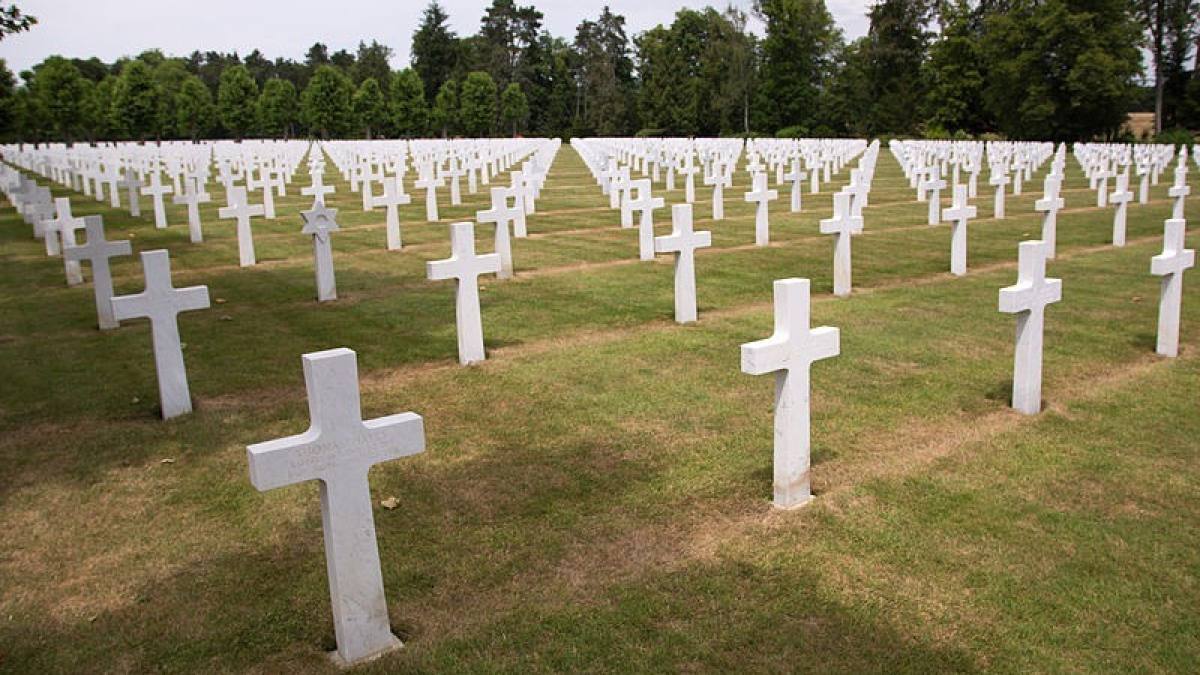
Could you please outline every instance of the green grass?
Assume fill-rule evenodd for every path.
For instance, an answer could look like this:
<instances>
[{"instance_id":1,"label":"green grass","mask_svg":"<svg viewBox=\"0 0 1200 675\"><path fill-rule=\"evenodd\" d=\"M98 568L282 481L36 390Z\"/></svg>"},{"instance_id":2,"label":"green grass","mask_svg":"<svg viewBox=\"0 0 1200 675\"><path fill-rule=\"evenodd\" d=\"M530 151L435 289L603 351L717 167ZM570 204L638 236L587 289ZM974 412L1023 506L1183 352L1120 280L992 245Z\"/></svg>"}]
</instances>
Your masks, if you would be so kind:
<instances>
[{"instance_id":1,"label":"green grass","mask_svg":"<svg viewBox=\"0 0 1200 675\"><path fill-rule=\"evenodd\" d=\"M1045 414L1029 419L1008 411L1014 320L996 310L996 289L1014 283L1017 242L1038 236L1040 175L1008 203L1009 219L971 223L969 276L948 275L949 227L930 227L890 155L882 154L863 235L854 240L856 294L849 301L831 298L831 243L815 226L830 210L830 185L789 215L786 187L772 207L772 247L753 248L753 207L740 201L747 177L726 193L726 221L712 224L703 198L696 204L697 228L714 230L714 248L697 257L700 323L673 324L671 266L636 262L636 233L624 229L572 150L562 149L530 224L531 239L515 241L516 280L484 279L483 314L490 361L471 369L456 366L452 284L424 281L424 261L448 255L447 223L481 207L482 191L439 223L423 223L421 195L402 213L406 251L385 252L381 210L366 214L339 180L342 232L333 235L340 301L315 304L310 243L299 233L298 196L277 201L278 221L255 225L261 266L239 270L232 227L206 212L206 244L189 245L181 209L165 231L78 197L76 213L105 213L111 239L132 232L135 249L170 248L178 285L203 283L225 303L180 318L196 414L159 422L147 324L136 321L106 334L95 330L90 288L65 288L60 263L46 258L10 207L0 212L0 360L0 524L9 534L0 550L0 671L330 671L322 653L333 645L315 484L257 493L247 479L244 445L302 431L308 421L299 356L339 345L358 350L367 416L412 410L425 416L429 451L372 471L375 501L396 496L400 507L375 513L392 624L408 645L363 672L694 671L1187 671L1200 659L1200 477L1197 402L1200 305L1186 282L1182 356L1170 361L1153 356L1158 280L1147 273L1170 208L1164 183L1129 214L1129 247L1107 247L1112 211L1097 209L1077 166L1071 165L1052 275L1064 278L1064 300L1047 311ZM814 322L842 328L842 355L814 367L814 504L794 513L771 510L771 383L738 372L738 345L770 334L772 281L787 275L813 278ZM140 270L132 258L117 263L118 293L141 290ZM990 189L980 189L980 212L990 216ZM480 250L490 249L489 227L479 226ZM661 233L670 227L666 208L656 214Z\"/></svg>"}]
</instances>

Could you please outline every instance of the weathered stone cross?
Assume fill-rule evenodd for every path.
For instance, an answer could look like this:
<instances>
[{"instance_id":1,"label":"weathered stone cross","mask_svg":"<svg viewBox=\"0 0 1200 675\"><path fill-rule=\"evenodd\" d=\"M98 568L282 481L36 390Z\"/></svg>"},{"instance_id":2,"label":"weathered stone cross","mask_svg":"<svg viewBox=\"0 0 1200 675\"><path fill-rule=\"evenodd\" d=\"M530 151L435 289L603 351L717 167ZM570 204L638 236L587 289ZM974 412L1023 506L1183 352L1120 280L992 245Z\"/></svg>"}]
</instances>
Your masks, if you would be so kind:
<instances>
[{"instance_id":1,"label":"weathered stone cross","mask_svg":"<svg viewBox=\"0 0 1200 675\"><path fill-rule=\"evenodd\" d=\"M164 420L191 412L192 407L177 321L179 312L209 308L210 304L207 286L199 286L176 289L172 286L169 255L167 250L154 250L141 253L145 282L145 292L112 298L114 318L118 321L144 317L150 320L162 415Z\"/></svg>"},{"instance_id":2,"label":"weathered stone cross","mask_svg":"<svg viewBox=\"0 0 1200 675\"><path fill-rule=\"evenodd\" d=\"M756 202L755 229L755 243L759 246L765 246L769 244L768 202L778 198L778 191L773 189L767 190L767 177L765 173L753 173L752 190L744 194L744 201L749 202Z\"/></svg>"},{"instance_id":3,"label":"weathered stone cross","mask_svg":"<svg viewBox=\"0 0 1200 675\"><path fill-rule=\"evenodd\" d=\"M403 645L390 629L373 514L368 472L375 464L421 453L426 449L423 418L410 412L364 421L362 417L355 352L345 348L305 354L303 361L311 424L305 433L247 446L250 481L260 492L311 480L319 481L325 553L337 648L330 656L337 664L347 666L366 661Z\"/></svg>"},{"instance_id":4,"label":"weathered stone cross","mask_svg":"<svg viewBox=\"0 0 1200 675\"><path fill-rule=\"evenodd\" d=\"M112 306L113 288L109 258L132 254L131 243L126 240L110 242L106 240L102 216L96 215L84 217L87 240L87 244L80 246L69 246L64 248L64 256L67 260L78 261L85 261L91 262L94 292L99 328L103 330L116 329L120 323L114 318Z\"/></svg>"},{"instance_id":5,"label":"weathered stone cross","mask_svg":"<svg viewBox=\"0 0 1200 675\"><path fill-rule=\"evenodd\" d=\"M1152 258L1151 270L1152 274L1163 277L1161 285L1156 353L1173 358L1178 355L1178 348L1184 271L1195 266L1195 250L1185 249L1186 222L1182 219L1173 219L1166 220L1163 252Z\"/></svg>"},{"instance_id":6,"label":"weathered stone cross","mask_svg":"<svg viewBox=\"0 0 1200 675\"><path fill-rule=\"evenodd\" d=\"M952 236L950 269L952 274L956 276L964 276L967 271L967 251L968 243L967 230L969 219L976 217L977 213L977 207L968 204L967 185L955 185L952 207L946 209L944 214L946 219L951 221Z\"/></svg>"},{"instance_id":7,"label":"weathered stone cross","mask_svg":"<svg viewBox=\"0 0 1200 675\"><path fill-rule=\"evenodd\" d=\"M851 236L863 232L863 218L851 216L850 199L852 194L844 190L833 195L833 214L831 218L820 220L820 233L837 235L834 252L834 294L841 297L849 296L852 289L852 273Z\"/></svg>"},{"instance_id":8,"label":"weathered stone cross","mask_svg":"<svg viewBox=\"0 0 1200 675\"><path fill-rule=\"evenodd\" d=\"M229 206L219 208L218 213L219 218L226 219L233 218L237 221L236 225L240 265L243 267L255 265L256 261L251 220L253 216L263 216L265 212L263 204L250 205L247 203L246 188L239 186L235 186L230 189L228 194Z\"/></svg>"},{"instance_id":9,"label":"weathered stone cross","mask_svg":"<svg viewBox=\"0 0 1200 675\"><path fill-rule=\"evenodd\" d=\"M463 365L485 360L485 356L478 284L478 275L498 272L500 268L500 257L496 254L477 255L475 250L474 223L470 222L451 223L451 257L445 260L427 262L427 275L430 280L442 280L452 278L456 280L456 318L459 359Z\"/></svg>"},{"instance_id":10,"label":"weathered stone cross","mask_svg":"<svg viewBox=\"0 0 1200 675\"><path fill-rule=\"evenodd\" d=\"M1018 314L1013 378L1012 405L1016 410L1029 415L1037 414L1041 409L1042 369L1044 327L1044 314L1046 306L1060 301L1062 296L1062 283L1060 279L1046 278L1047 247L1043 241L1024 241L1019 244L1019 272L1017 285L999 289L999 312Z\"/></svg>"},{"instance_id":11,"label":"weathered stone cross","mask_svg":"<svg viewBox=\"0 0 1200 675\"><path fill-rule=\"evenodd\" d=\"M706 231L697 232L693 231L692 204L677 204L672 207L673 228L670 235L654 238L654 248L657 253L675 253L675 318L678 323L687 323L697 321L697 305L695 275L695 249L711 246L711 233Z\"/></svg>"},{"instance_id":12,"label":"weathered stone cross","mask_svg":"<svg viewBox=\"0 0 1200 675\"><path fill-rule=\"evenodd\" d=\"M837 356L840 352L840 336L838 328L826 327L810 329L810 283L808 279L783 279L774 282L774 334L767 339L741 345L741 368L744 373L755 375L774 373L776 377L774 435L774 505L786 509L802 506L811 499L810 452L810 372L813 361Z\"/></svg>"}]
</instances>

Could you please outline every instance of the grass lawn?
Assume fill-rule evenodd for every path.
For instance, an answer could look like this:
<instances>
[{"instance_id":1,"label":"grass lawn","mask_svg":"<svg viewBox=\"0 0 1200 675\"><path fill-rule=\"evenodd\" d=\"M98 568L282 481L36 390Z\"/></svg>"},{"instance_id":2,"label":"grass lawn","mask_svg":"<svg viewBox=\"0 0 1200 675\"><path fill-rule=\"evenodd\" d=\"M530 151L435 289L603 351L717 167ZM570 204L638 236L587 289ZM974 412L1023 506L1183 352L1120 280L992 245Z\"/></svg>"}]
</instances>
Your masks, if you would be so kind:
<instances>
[{"instance_id":1,"label":"grass lawn","mask_svg":"<svg viewBox=\"0 0 1200 675\"><path fill-rule=\"evenodd\" d=\"M196 413L160 422L148 323L99 332L90 287L66 288L62 271L7 203L0 211L0 517L0 672L331 672L324 653L334 647L315 483L259 493L248 482L245 445L303 431L308 426L300 354L344 345L358 351L365 417L412 410L425 417L428 451L372 470L373 499L399 501L375 516L392 625L407 646L360 672L995 671L1184 672L1200 661L1200 275L1186 281L1180 358L1160 359L1154 353L1159 280L1148 272L1170 210L1168 171L1146 205L1130 205L1126 248L1108 246L1113 210L1098 208L1078 165L1070 159L1051 275L1064 279L1064 300L1048 308L1043 415L1025 418L1008 409L1015 320L997 311L997 289L1015 283L1017 244L1040 235L1040 173L1007 202L1008 219L991 220L991 188L980 184L980 218L970 224L969 276L949 276L950 226L931 227L891 154L882 151L862 234L854 239L854 297L832 298L832 239L816 231L847 171L790 215L787 186L771 206L771 247L755 247L745 171L726 192L726 221L710 221L709 190L697 185L696 228L712 230L714 246L696 256L700 322L674 325L670 258L638 263L636 229L624 230L572 148L562 147L529 224L530 238L513 241L517 278L481 280L488 362L465 369L456 363L453 283L426 281L424 262L449 255L448 224L485 207L486 188L426 224L421 191L401 213L405 250L386 252L382 209L369 212L330 166L342 231L332 235L340 300L317 305L310 240L300 234L301 177L277 203L278 219L253 222L260 265L241 270L232 222L216 220L221 188L203 209L206 243L188 244L185 210L169 206L169 229L155 230L147 198L139 220L77 194L75 214L103 213L110 239L131 238L135 251L169 248L177 286L208 284L215 305L179 318ZM794 276L813 279L813 324L841 327L842 354L813 368L813 504L796 512L771 509L772 378L741 375L738 346L772 332L772 280ZM137 256L113 260L117 293L142 290ZM1187 215L1200 221L1200 181L1194 179ZM491 250L491 227L480 225L479 250ZM662 209L655 230L668 232L671 212Z\"/></svg>"}]
</instances>

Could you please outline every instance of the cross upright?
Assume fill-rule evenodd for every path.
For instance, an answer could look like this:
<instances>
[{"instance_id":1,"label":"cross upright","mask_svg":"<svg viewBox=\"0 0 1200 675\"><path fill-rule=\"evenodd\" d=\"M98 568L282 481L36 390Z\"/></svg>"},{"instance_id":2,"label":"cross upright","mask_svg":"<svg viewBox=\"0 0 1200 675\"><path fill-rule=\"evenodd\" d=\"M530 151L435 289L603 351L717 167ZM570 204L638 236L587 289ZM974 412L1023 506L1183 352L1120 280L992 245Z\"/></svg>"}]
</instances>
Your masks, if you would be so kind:
<instances>
[{"instance_id":1,"label":"cross upright","mask_svg":"<svg viewBox=\"0 0 1200 675\"><path fill-rule=\"evenodd\" d=\"M521 170L515 170L510 173L511 183L506 196L513 199L513 207L516 211L513 220L513 236L517 238L527 238L527 221L526 216L529 211L525 203L527 195L523 188L525 184L525 173Z\"/></svg>"},{"instance_id":2,"label":"cross upright","mask_svg":"<svg viewBox=\"0 0 1200 675\"><path fill-rule=\"evenodd\" d=\"M493 223L495 227L495 251L500 259L500 267L497 273L498 278L507 279L513 277L513 264L511 240L509 226L517 216L519 211L519 205L509 206L508 199L512 192L512 188L498 187L490 187L491 208L476 212L476 220L480 223Z\"/></svg>"},{"instance_id":3,"label":"cross upright","mask_svg":"<svg viewBox=\"0 0 1200 675\"><path fill-rule=\"evenodd\" d=\"M318 302L334 301L337 297L331 246L330 233L340 228L336 220L337 209L327 209L322 200L316 200L310 210L300 212L304 223L302 233L313 237L314 261Z\"/></svg>"},{"instance_id":4,"label":"cross upright","mask_svg":"<svg viewBox=\"0 0 1200 675\"><path fill-rule=\"evenodd\" d=\"M1149 200L1149 189L1150 171L1149 166L1143 163L1137 163L1136 172L1139 177L1138 204L1146 204Z\"/></svg>"},{"instance_id":5,"label":"cross upright","mask_svg":"<svg viewBox=\"0 0 1200 675\"><path fill-rule=\"evenodd\" d=\"M1057 212L1064 207L1064 201L1059 192L1061 178L1052 173L1045 176L1043 190L1043 197L1035 202L1034 210L1043 213L1041 240L1046 244L1047 256L1052 260L1056 255L1056 228Z\"/></svg>"},{"instance_id":6,"label":"cross upright","mask_svg":"<svg viewBox=\"0 0 1200 675\"><path fill-rule=\"evenodd\" d=\"M154 355L157 375L162 417L168 419L191 412L192 407L177 321L179 312L204 309L210 306L207 286L199 286L176 289L172 286L169 255L167 250L152 250L141 253L145 282L145 292L112 298L113 317L119 321L144 317L150 320Z\"/></svg>"},{"instance_id":7,"label":"cross upright","mask_svg":"<svg viewBox=\"0 0 1200 675\"><path fill-rule=\"evenodd\" d=\"M323 185L323 173L319 170L314 170L311 174L311 185L300 189L301 195L311 197L325 201L325 195L335 193L335 187L331 185Z\"/></svg>"},{"instance_id":8,"label":"cross upright","mask_svg":"<svg viewBox=\"0 0 1200 675\"><path fill-rule=\"evenodd\" d=\"M769 242L768 202L778 198L778 191L773 189L767 190L767 176L763 173L754 173L752 183L752 190L744 194L744 201L749 202L756 202L755 229L755 243L759 246L766 246Z\"/></svg>"},{"instance_id":9,"label":"cross upright","mask_svg":"<svg viewBox=\"0 0 1200 675\"><path fill-rule=\"evenodd\" d=\"M1060 279L1046 278L1047 247L1043 241L1024 241L1019 244L1019 272L1017 285L999 289L999 312L1017 314L1016 344L1014 358L1012 405L1019 412L1029 415L1037 414L1041 409L1042 369L1044 327L1044 315L1046 306L1060 301L1062 296L1062 283Z\"/></svg>"},{"instance_id":10,"label":"cross upright","mask_svg":"<svg viewBox=\"0 0 1200 675\"><path fill-rule=\"evenodd\" d=\"M160 174L156 168L150 172L150 185L141 188L141 194L152 196L155 221L155 227L159 229L167 228L167 224L163 200L163 195L172 193L173 189L169 186L162 184Z\"/></svg>"},{"instance_id":11,"label":"cross upright","mask_svg":"<svg viewBox=\"0 0 1200 675\"><path fill-rule=\"evenodd\" d=\"M834 294L840 297L846 297L850 295L852 288L851 236L863 232L863 219L852 215L850 204L851 193L844 190L833 195L833 213L831 218L821 220L819 224L820 232L826 234L835 234L834 265Z\"/></svg>"},{"instance_id":12,"label":"cross upright","mask_svg":"<svg viewBox=\"0 0 1200 675\"><path fill-rule=\"evenodd\" d=\"M1096 207L1101 208L1107 207L1108 189L1108 178L1113 175L1105 165L1093 174L1093 178L1097 181L1097 200Z\"/></svg>"},{"instance_id":13,"label":"cross upright","mask_svg":"<svg viewBox=\"0 0 1200 675\"><path fill-rule=\"evenodd\" d=\"M1003 169L994 166L988 183L995 188L993 207L993 219L1005 219L1005 189L1009 179Z\"/></svg>"},{"instance_id":14,"label":"cross upright","mask_svg":"<svg viewBox=\"0 0 1200 675\"><path fill-rule=\"evenodd\" d=\"M398 250L402 248L402 244L399 214L399 206L411 204L412 197L403 191L402 178L398 175L386 176L382 178L383 194L373 198L372 206L383 206L386 210L386 233L388 250ZM317 198L323 203L323 198Z\"/></svg>"},{"instance_id":15,"label":"cross upright","mask_svg":"<svg viewBox=\"0 0 1200 675\"><path fill-rule=\"evenodd\" d=\"M451 239L452 255L449 259L427 262L427 275L430 280L456 279L456 318L459 359L461 364L468 365L485 359L478 281L478 277L482 274L499 272L501 260L497 254L478 255L475 250L474 222L461 222L451 224Z\"/></svg>"},{"instance_id":16,"label":"cross upright","mask_svg":"<svg viewBox=\"0 0 1200 675\"><path fill-rule=\"evenodd\" d=\"M436 189L444 184L443 178L435 173L437 172L432 172L426 176L418 179L414 184L416 188L422 188L426 190L426 207L427 221L434 222L439 220L439 215Z\"/></svg>"},{"instance_id":17,"label":"cross upright","mask_svg":"<svg viewBox=\"0 0 1200 675\"><path fill-rule=\"evenodd\" d=\"M711 162L709 170L703 175L703 184L712 186L712 199L711 214L714 221L724 220L723 206L724 202L723 194L724 184L724 171L719 161L715 160ZM673 189L673 174L670 169L674 167L669 167L667 187L668 192Z\"/></svg>"},{"instance_id":18,"label":"cross upright","mask_svg":"<svg viewBox=\"0 0 1200 675\"><path fill-rule=\"evenodd\" d=\"M941 190L947 187L947 182L941 178L939 165L935 162L928 169L928 179L921 181L921 188L928 193L928 225L936 225L940 223L941 207Z\"/></svg>"},{"instance_id":19,"label":"cross upright","mask_svg":"<svg viewBox=\"0 0 1200 675\"><path fill-rule=\"evenodd\" d=\"M770 338L741 345L741 368L744 373L754 375L774 373L776 377L773 462L774 470L774 504L777 508L788 509L805 505L811 498L810 449L810 372L813 361L834 357L840 353L840 334L837 328L830 327L810 328L810 281L806 279L783 279L774 282L774 333Z\"/></svg>"},{"instance_id":20,"label":"cross upright","mask_svg":"<svg viewBox=\"0 0 1200 675\"><path fill-rule=\"evenodd\" d=\"M969 220L977 216L977 207L968 204L967 185L955 185L952 207L945 209L944 217L951 222L952 235L950 272L956 276L964 276L967 271L967 247L968 243L967 230Z\"/></svg>"},{"instance_id":21,"label":"cross upright","mask_svg":"<svg viewBox=\"0 0 1200 675\"><path fill-rule=\"evenodd\" d=\"M1172 218L1165 222L1164 245L1162 253L1153 257L1151 264L1151 273L1162 278L1160 298L1156 352L1161 356L1174 357L1178 355L1178 348L1184 271L1195 266L1195 250L1185 249L1186 221Z\"/></svg>"},{"instance_id":22,"label":"cross upright","mask_svg":"<svg viewBox=\"0 0 1200 675\"><path fill-rule=\"evenodd\" d=\"M675 319L679 324L697 321L697 305L694 262L696 249L711 246L711 233L706 231L697 232L693 230L692 204L677 204L672 206L672 218L673 228L670 235L655 237L654 248L657 253L675 253L674 287L675 291Z\"/></svg>"},{"instance_id":23,"label":"cross upright","mask_svg":"<svg viewBox=\"0 0 1200 675\"><path fill-rule=\"evenodd\" d=\"M460 179L465 173L456 160L452 160L450 165L445 175L449 177L449 184L451 204L453 206L462 205L461 194Z\"/></svg>"},{"instance_id":24,"label":"cross upright","mask_svg":"<svg viewBox=\"0 0 1200 675\"><path fill-rule=\"evenodd\" d=\"M60 236L63 250L77 246L76 232L86 226L85 218L73 217L69 197L60 197L55 199L56 219L57 230ZM72 259L64 254L64 266L67 285L72 286L81 284L83 280L80 262L76 259Z\"/></svg>"},{"instance_id":25,"label":"cross upright","mask_svg":"<svg viewBox=\"0 0 1200 675\"><path fill-rule=\"evenodd\" d=\"M1172 219L1180 220L1184 219L1184 211L1185 201L1191 190L1191 186L1186 183L1186 175L1176 172L1175 183L1168 190L1168 196L1175 200L1173 206Z\"/></svg>"},{"instance_id":26,"label":"cross upright","mask_svg":"<svg viewBox=\"0 0 1200 675\"><path fill-rule=\"evenodd\" d=\"M140 208L140 200L139 195L142 188L142 182L136 176L132 170L126 170L123 177L118 184L118 187L126 189L129 205L130 215L133 217L140 217L141 213Z\"/></svg>"},{"instance_id":27,"label":"cross upright","mask_svg":"<svg viewBox=\"0 0 1200 675\"><path fill-rule=\"evenodd\" d=\"M256 264L253 236L251 225L251 217L264 215L264 208L262 204L252 205L247 204L246 189L240 186L235 186L228 191L229 206L218 209L218 217L222 219L236 219L236 224L240 263L241 267L252 266Z\"/></svg>"},{"instance_id":28,"label":"cross upright","mask_svg":"<svg viewBox=\"0 0 1200 675\"><path fill-rule=\"evenodd\" d=\"M101 330L116 329L120 323L114 318L111 300L113 293L110 259L117 256L131 255L132 251L130 242L125 240L110 242L106 240L102 216L97 215L83 217L88 242L80 246L68 246L64 248L64 258L73 261L89 261L92 267L94 294L97 311L98 325Z\"/></svg>"},{"instance_id":29,"label":"cross upright","mask_svg":"<svg viewBox=\"0 0 1200 675\"><path fill-rule=\"evenodd\" d=\"M274 201L274 182L272 178L272 170L265 162L259 166L260 179L254 183L255 189L261 189L263 193L263 217L267 219L274 220L276 216ZM247 181L248 187L251 181Z\"/></svg>"},{"instance_id":30,"label":"cross upright","mask_svg":"<svg viewBox=\"0 0 1200 675\"><path fill-rule=\"evenodd\" d=\"M645 261L653 260L655 248L653 222L653 209L662 208L665 203L663 198L656 198L652 196L652 182L648 179L639 179L631 182L630 194L626 201L631 210L639 211L639 259Z\"/></svg>"},{"instance_id":31,"label":"cross upright","mask_svg":"<svg viewBox=\"0 0 1200 675\"><path fill-rule=\"evenodd\" d=\"M424 452L425 442L423 418L410 412L364 421L362 417L356 357L352 350L341 348L303 355L303 364L311 425L305 433L247 446L250 481L259 492L313 480L319 481L325 555L337 650L329 656L339 665L347 666L369 660L403 645L390 628L370 494L369 471L374 465Z\"/></svg>"},{"instance_id":32,"label":"cross upright","mask_svg":"<svg viewBox=\"0 0 1200 675\"><path fill-rule=\"evenodd\" d=\"M783 175L784 180L791 183L790 204L790 212L800 212L802 209L802 181L807 177L807 173L801 169L800 158L797 156L792 158L791 165L791 171Z\"/></svg>"},{"instance_id":33,"label":"cross upright","mask_svg":"<svg viewBox=\"0 0 1200 675\"><path fill-rule=\"evenodd\" d=\"M362 207L364 212L372 210L376 201L373 194L373 182L384 177L384 174L377 172L375 163L371 161L367 161L362 166L360 178L360 186L362 201Z\"/></svg>"},{"instance_id":34,"label":"cross upright","mask_svg":"<svg viewBox=\"0 0 1200 675\"><path fill-rule=\"evenodd\" d=\"M1135 195L1128 190L1129 176L1128 171L1117 174L1115 188L1109 197L1109 202L1116 205L1113 224L1113 245L1120 247L1125 245L1126 239L1126 226L1128 205Z\"/></svg>"},{"instance_id":35,"label":"cross upright","mask_svg":"<svg viewBox=\"0 0 1200 675\"><path fill-rule=\"evenodd\" d=\"M689 204L695 202L695 174L699 171L698 167L694 165L692 154L689 150L685 156L684 166L678 171L685 176L685 202Z\"/></svg>"},{"instance_id":36,"label":"cross upright","mask_svg":"<svg viewBox=\"0 0 1200 675\"><path fill-rule=\"evenodd\" d=\"M211 201L211 196L200 192L195 181L189 176L184 179L183 194L176 194L173 198L173 203L186 205L188 217L189 236L191 243L201 243L203 239L203 232L199 209L199 204Z\"/></svg>"}]
</instances>

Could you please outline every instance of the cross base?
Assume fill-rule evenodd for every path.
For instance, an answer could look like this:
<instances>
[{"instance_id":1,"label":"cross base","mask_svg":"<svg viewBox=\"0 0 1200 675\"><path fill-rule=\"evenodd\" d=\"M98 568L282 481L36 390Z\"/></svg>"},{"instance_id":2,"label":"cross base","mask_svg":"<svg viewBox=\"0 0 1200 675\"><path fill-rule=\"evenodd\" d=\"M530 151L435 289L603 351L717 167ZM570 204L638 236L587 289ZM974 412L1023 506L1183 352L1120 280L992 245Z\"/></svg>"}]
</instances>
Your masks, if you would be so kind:
<instances>
[{"instance_id":1,"label":"cross base","mask_svg":"<svg viewBox=\"0 0 1200 675\"><path fill-rule=\"evenodd\" d=\"M777 500L773 502L774 507L776 510L787 511L793 511L798 510L810 505L815 498L812 494L798 501L790 504L781 503Z\"/></svg>"},{"instance_id":2,"label":"cross base","mask_svg":"<svg viewBox=\"0 0 1200 675\"><path fill-rule=\"evenodd\" d=\"M351 662L344 659L337 650L333 651L327 653L327 656L333 665L341 670L346 670L366 663L375 661L385 655L399 650L403 648L403 642L393 635L391 643L373 653Z\"/></svg>"}]
</instances>

